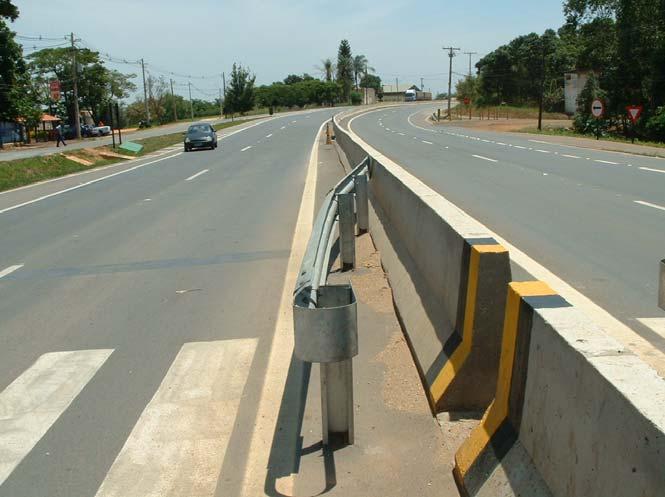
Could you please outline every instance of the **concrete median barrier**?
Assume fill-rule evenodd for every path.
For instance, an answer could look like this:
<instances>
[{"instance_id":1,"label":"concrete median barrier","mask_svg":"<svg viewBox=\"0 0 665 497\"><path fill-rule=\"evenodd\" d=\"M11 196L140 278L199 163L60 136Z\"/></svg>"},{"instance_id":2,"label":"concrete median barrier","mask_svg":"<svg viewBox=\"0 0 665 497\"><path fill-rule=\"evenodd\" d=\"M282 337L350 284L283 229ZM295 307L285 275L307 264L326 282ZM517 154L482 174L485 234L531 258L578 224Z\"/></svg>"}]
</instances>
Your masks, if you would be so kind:
<instances>
[{"instance_id":1,"label":"concrete median barrier","mask_svg":"<svg viewBox=\"0 0 665 497\"><path fill-rule=\"evenodd\" d=\"M382 256L382 262L392 287L395 304L434 409L438 411L460 411L483 410L493 398L496 382L505 299L505 287L511 278L508 252L493 239L485 228L400 167L383 158L371 160L371 177L369 185L370 211L370 230L373 239ZM352 164L358 162L369 154L335 123L336 139Z\"/></svg>"},{"instance_id":2,"label":"concrete median barrier","mask_svg":"<svg viewBox=\"0 0 665 497\"><path fill-rule=\"evenodd\" d=\"M463 495L500 497L516 495L570 497L613 496L657 496L665 492L665 383L652 369L604 333L580 311L571 306L542 282L522 282L509 284L499 374L495 398L482 420L456 454L454 476Z\"/></svg>"}]
</instances>

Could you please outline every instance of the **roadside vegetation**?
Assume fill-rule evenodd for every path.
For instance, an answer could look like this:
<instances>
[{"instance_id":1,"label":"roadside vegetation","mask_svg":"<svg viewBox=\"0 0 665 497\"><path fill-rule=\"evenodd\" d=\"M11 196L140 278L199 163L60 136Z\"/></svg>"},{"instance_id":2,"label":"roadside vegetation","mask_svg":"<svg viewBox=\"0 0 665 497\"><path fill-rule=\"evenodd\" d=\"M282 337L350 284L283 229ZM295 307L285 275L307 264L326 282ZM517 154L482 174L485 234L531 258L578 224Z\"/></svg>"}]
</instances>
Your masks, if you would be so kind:
<instances>
[{"instance_id":1,"label":"roadside vegetation","mask_svg":"<svg viewBox=\"0 0 665 497\"><path fill-rule=\"evenodd\" d=\"M114 150L111 146L107 146L70 150L63 149L61 153L15 160L0 162L0 191L3 191L62 176L120 162L127 161L126 157L140 157L173 145L183 142L183 132L169 134L132 141L143 145L143 149L135 154L118 148ZM213 126L218 131L227 128L247 123L254 119L217 124Z\"/></svg>"},{"instance_id":2,"label":"roadside vegetation","mask_svg":"<svg viewBox=\"0 0 665 497\"><path fill-rule=\"evenodd\" d=\"M532 33L518 37L488 54L476 63L476 74L467 76L458 82L456 90L458 100L470 99L474 106L482 108L504 105L538 107L541 101L545 111L558 113L564 110L564 72L577 72L589 77L578 98L573 133L595 135L618 140L634 138L642 142L665 142L665 19L665 3L651 0L564 0L563 7L566 23L557 30L548 29L541 35ZM591 115L591 104L594 99L601 99L605 105L605 115L598 120ZM644 112L635 125L628 117L626 106L641 106Z\"/></svg>"},{"instance_id":3,"label":"roadside vegetation","mask_svg":"<svg viewBox=\"0 0 665 497\"><path fill-rule=\"evenodd\" d=\"M470 112L473 119L538 119L539 110L537 107L527 106L522 107L510 105L488 106L467 105L459 104L452 109L452 119L468 119ZM569 120L569 116L560 112L543 112L543 118L550 120ZM444 115L444 109L442 106L442 119ZM448 112L446 107L445 112Z\"/></svg>"}]
</instances>

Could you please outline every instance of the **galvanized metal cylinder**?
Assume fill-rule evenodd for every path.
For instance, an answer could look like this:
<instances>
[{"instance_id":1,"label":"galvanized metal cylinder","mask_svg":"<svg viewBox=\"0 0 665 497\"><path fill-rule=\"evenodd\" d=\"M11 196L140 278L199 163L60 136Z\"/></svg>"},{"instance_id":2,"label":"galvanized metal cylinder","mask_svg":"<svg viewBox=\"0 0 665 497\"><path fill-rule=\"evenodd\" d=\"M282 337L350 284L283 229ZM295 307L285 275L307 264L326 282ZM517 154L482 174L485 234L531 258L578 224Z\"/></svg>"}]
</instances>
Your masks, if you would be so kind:
<instances>
[{"instance_id":1,"label":"galvanized metal cylinder","mask_svg":"<svg viewBox=\"0 0 665 497\"><path fill-rule=\"evenodd\" d=\"M351 193L338 194L339 231L340 235L340 252L342 267L343 270L353 269L355 266L355 228L354 195Z\"/></svg>"},{"instance_id":2,"label":"galvanized metal cylinder","mask_svg":"<svg viewBox=\"0 0 665 497\"><path fill-rule=\"evenodd\" d=\"M368 182L366 174L362 174L354 177L356 200L357 218L357 222L359 233L364 233L368 231L369 227L368 198Z\"/></svg>"}]
</instances>

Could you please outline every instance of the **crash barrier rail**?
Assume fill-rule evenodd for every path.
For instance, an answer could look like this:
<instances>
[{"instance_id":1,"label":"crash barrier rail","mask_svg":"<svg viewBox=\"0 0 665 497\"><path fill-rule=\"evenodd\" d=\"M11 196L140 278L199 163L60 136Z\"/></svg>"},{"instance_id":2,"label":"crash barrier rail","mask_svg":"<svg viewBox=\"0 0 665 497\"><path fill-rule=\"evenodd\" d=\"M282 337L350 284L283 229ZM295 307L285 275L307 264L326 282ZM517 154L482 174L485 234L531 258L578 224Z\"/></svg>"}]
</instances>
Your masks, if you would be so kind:
<instances>
[{"instance_id":1,"label":"crash barrier rail","mask_svg":"<svg viewBox=\"0 0 665 497\"><path fill-rule=\"evenodd\" d=\"M391 285L393 298L417 363L421 368L431 362L438 377L467 385L468 395L476 395L468 379L492 362L482 377L492 386L491 401L481 421L456 452L454 475L462 495L521 495L559 497L622 495L662 495L665 481L665 382L655 371L606 333L579 309L572 306L542 282L507 282L499 270L495 278L468 277L475 271L473 262L466 263L463 248L472 237L488 237L489 231L397 165L358 138L345 131L335 119L335 131L339 145L349 156L368 155L373 165L369 190L370 231ZM452 342L439 333L455 327L451 311L437 313L437 309L451 309L456 301L475 322L469 335L469 320L461 319L462 330ZM501 324L497 332L483 336L476 332L482 323L496 322L498 312ZM470 290L474 284L476 293L487 292L485 301L476 304L476 312L469 312ZM442 369L427 344L446 357ZM486 342L499 338L495 357ZM483 255L473 253L477 242L470 245L469 260ZM433 385L423 376L431 396ZM463 410L446 404L445 411ZM467 267L467 278L458 275ZM471 398L462 396L460 406ZM665 270L661 262L661 281ZM429 298L434 305L424 305Z\"/></svg>"},{"instance_id":2,"label":"crash barrier rail","mask_svg":"<svg viewBox=\"0 0 665 497\"><path fill-rule=\"evenodd\" d=\"M294 292L294 324L295 356L301 360L320 364L323 444L329 444L332 438L351 445L354 440L352 358L358 354L356 299L351 285L328 285L327 281L332 251L337 238L334 234L339 233L340 262L343 270L355 267L355 223L360 233L368 230L368 216L367 179L369 159L365 158L327 194L315 220Z\"/></svg>"}]
</instances>

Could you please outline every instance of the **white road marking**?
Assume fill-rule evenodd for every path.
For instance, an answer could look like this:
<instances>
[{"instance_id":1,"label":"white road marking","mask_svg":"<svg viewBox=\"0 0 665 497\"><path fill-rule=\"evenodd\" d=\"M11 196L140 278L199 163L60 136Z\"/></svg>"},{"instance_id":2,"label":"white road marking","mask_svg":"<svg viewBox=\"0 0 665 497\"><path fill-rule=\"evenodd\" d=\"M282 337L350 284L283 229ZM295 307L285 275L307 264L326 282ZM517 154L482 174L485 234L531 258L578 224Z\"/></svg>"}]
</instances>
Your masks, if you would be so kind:
<instances>
[{"instance_id":1,"label":"white road marking","mask_svg":"<svg viewBox=\"0 0 665 497\"><path fill-rule=\"evenodd\" d=\"M534 151L542 153L547 153L547 154L551 153L550 151L539 149L535 149Z\"/></svg>"},{"instance_id":2,"label":"white road marking","mask_svg":"<svg viewBox=\"0 0 665 497\"><path fill-rule=\"evenodd\" d=\"M433 145L433 143L428 141L422 140L421 141L422 143L430 145Z\"/></svg>"},{"instance_id":3,"label":"white road marking","mask_svg":"<svg viewBox=\"0 0 665 497\"><path fill-rule=\"evenodd\" d=\"M294 120L290 122L292 123L290 124L293 124L298 123L296 122L298 121Z\"/></svg>"},{"instance_id":4,"label":"white road marking","mask_svg":"<svg viewBox=\"0 0 665 497\"><path fill-rule=\"evenodd\" d=\"M251 144L250 146L244 147L246 148L241 149L241 153L242 152L246 151L252 148Z\"/></svg>"},{"instance_id":5,"label":"white road marking","mask_svg":"<svg viewBox=\"0 0 665 497\"><path fill-rule=\"evenodd\" d=\"M42 196L35 199L11 206L4 209L0 210L0 214L8 212L40 201L75 190L109 179L116 176L130 172L149 165L176 157L182 154L181 152L175 154L134 166L130 168L82 183L81 184Z\"/></svg>"},{"instance_id":6,"label":"white road marking","mask_svg":"<svg viewBox=\"0 0 665 497\"><path fill-rule=\"evenodd\" d=\"M319 139L326 123L323 123L316 134L311 151L304 188L287 266L271 347L260 399L257 404L255 419L255 426L252 436L243 479L242 497L252 497L263 494L266 474L269 463L270 450L277 422L278 408L283 397L291 356L288 351L293 350L293 291L310 235L314 216L318 162L318 149ZM285 477L279 482L287 488L279 488L281 495L293 495L292 489L293 481L291 477Z\"/></svg>"},{"instance_id":7,"label":"white road marking","mask_svg":"<svg viewBox=\"0 0 665 497\"><path fill-rule=\"evenodd\" d=\"M405 134L400 132L401 133L397 133L401 136L405 136Z\"/></svg>"},{"instance_id":8,"label":"white road marking","mask_svg":"<svg viewBox=\"0 0 665 497\"><path fill-rule=\"evenodd\" d=\"M651 168L645 167L639 167L640 170L642 170L656 172L661 173L665 173L665 170Z\"/></svg>"},{"instance_id":9,"label":"white road marking","mask_svg":"<svg viewBox=\"0 0 665 497\"><path fill-rule=\"evenodd\" d=\"M210 171L207 169L205 169L201 171L187 178L186 177L186 181L190 181Z\"/></svg>"},{"instance_id":10,"label":"white road marking","mask_svg":"<svg viewBox=\"0 0 665 497\"><path fill-rule=\"evenodd\" d=\"M580 159L581 157L573 155L567 154L561 154L562 157L565 157L575 159Z\"/></svg>"},{"instance_id":11,"label":"white road marking","mask_svg":"<svg viewBox=\"0 0 665 497\"><path fill-rule=\"evenodd\" d=\"M665 338L665 318L637 318L637 321L649 328L663 338Z\"/></svg>"},{"instance_id":12,"label":"white road marking","mask_svg":"<svg viewBox=\"0 0 665 497\"><path fill-rule=\"evenodd\" d=\"M530 142L544 144L551 144L551 142L544 141L532 139L527 140Z\"/></svg>"},{"instance_id":13,"label":"white road marking","mask_svg":"<svg viewBox=\"0 0 665 497\"><path fill-rule=\"evenodd\" d=\"M497 145L506 146L506 144L502 142L496 142Z\"/></svg>"},{"instance_id":14,"label":"white road marking","mask_svg":"<svg viewBox=\"0 0 665 497\"><path fill-rule=\"evenodd\" d=\"M273 134L271 133L267 135L266 134L266 138L269 138L273 136Z\"/></svg>"},{"instance_id":15,"label":"white road marking","mask_svg":"<svg viewBox=\"0 0 665 497\"><path fill-rule=\"evenodd\" d=\"M605 164L618 165L619 163L603 160L595 159L594 162L601 163Z\"/></svg>"},{"instance_id":16,"label":"white road marking","mask_svg":"<svg viewBox=\"0 0 665 497\"><path fill-rule=\"evenodd\" d=\"M648 202L644 201L636 200L633 202L641 205L646 206L665 211L665 206L662 206Z\"/></svg>"},{"instance_id":17,"label":"white road marking","mask_svg":"<svg viewBox=\"0 0 665 497\"><path fill-rule=\"evenodd\" d=\"M33 448L67 408L104 363L113 351L109 349L46 353L39 357L35 363L11 383L0 395L0 485L5 481L20 462Z\"/></svg>"},{"instance_id":18,"label":"white road marking","mask_svg":"<svg viewBox=\"0 0 665 497\"><path fill-rule=\"evenodd\" d=\"M13 265L1 271L0 272L0 279L1 279L16 271L24 266L24 264L19 264L17 265Z\"/></svg>"},{"instance_id":19,"label":"white road marking","mask_svg":"<svg viewBox=\"0 0 665 497\"><path fill-rule=\"evenodd\" d=\"M478 155L473 155L471 156L482 160L493 162L498 162L498 160L482 156Z\"/></svg>"},{"instance_id":20,"label":"white road marking","mask_svg":"<svg viewBox=\"0 0 665 497\"><path fill-rule=\"evenodd\" d=\"M137 422L97 492L97 497L156 497L166 495L208 496L214 494L227 446L235 425L235 420L257 345L258 338L187 343L183 345L159 387Z\"/></svg>"},{"instance_id":21,"label":"white road marking","mask_svg":"<svg viewBox=\"0 0 665 497\"><path fill-rule=\"evenodd\" d=\"M515 145L512 147L524 150L528 149L527 148L527 147L516 145Z\"/></svg>"},{"instance_id":22,"label":"white road marking","mask_svg":"<svg viewBox=\"0 0 665 497\"><path fill-rule=\"evenodd\" d=\"M386 128L385 127L386 131L391 131L391 129L387 127Z\"/></svg>"},{"instance_id":23,"label":"white road marking","mask_svg":"<svg viewBox=\"0 0 665 497\"><path fill-rule=\"evenodd\" d=\"M279 129L283 130L287 127L285 126L283 126Z\"/></svg>"}]
</instances>

